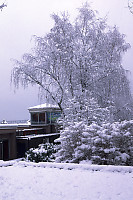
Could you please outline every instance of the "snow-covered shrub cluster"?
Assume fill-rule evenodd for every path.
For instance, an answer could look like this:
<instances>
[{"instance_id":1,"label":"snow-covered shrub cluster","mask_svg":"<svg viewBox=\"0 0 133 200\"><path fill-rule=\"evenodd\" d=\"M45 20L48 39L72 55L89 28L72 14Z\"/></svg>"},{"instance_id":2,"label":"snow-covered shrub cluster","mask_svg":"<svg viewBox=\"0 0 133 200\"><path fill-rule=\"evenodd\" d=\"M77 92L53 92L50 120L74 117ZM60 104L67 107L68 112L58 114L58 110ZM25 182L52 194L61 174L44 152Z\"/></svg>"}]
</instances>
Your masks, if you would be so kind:
<instances>
[{"instance_id":1,"label":"snow-covered shrub cluster","mask_svg":"<svg viewBox=\"0 0 133 200\"><path fill-rule=\"evenodd\" d=\"M56 145L55 145L52 143L47 143L45 144L41 144L37 147L39 148L32 148L27 151L25 156L26 160L34 162L50 162L54 161L55 157L54 154L56 151Z\"/></svg>"},{"instance_id":2,"label":"snow-covered shrub cluster","mask_svg":"<svg viewBox=\"0 0 133 200\"><path fill-rule=\"evenodd\" d=\"M61 136L56 141L60 142L60 145L56 145L51 143L40 144L38 148L32 148L26 152L26 160L34 162L50 162L54 161L59 162L80 163L84 161L89 162L93 164L106 165L124 165L133 166L133 120L128 121L109 123L104 123L100 125L94 122L88 125L84 121L75 122L73 121L61 131Z\"/></svg>"},{"instance_id":3,"label":"snow-covered shrub cluster","mask_svg":"<svg viewBox=\"0 0 133 200\"><path fill-rule=\"evenodd\" d=\"M102 127L100 127L98 131L93 134L93 145L91 159L93 163L102 164L124 165L133 165L133 121L124 121L122 122L117 122L110 124L111 123L105 124L103 124Z\"/></svg>"},{"instance_id":4,"label":"snow-covered shrub cluster","mask_svg":"<svg viewBox=\"0 0 133 200\"><path fill-rule=\"evenodd\" d=\"M90 161L94 164L120 165L133 165L133 120L129 120L131 121L116 122L112 123L108 123L100 125L93 123L91 125L87 125L83 122L79 122L75 123L73 121L73 124L67 127L61 132L61 137L57 140L61 142L61 147L58 153L57 154L56 161L59 162L74 162L79 163L84 160L86 160Z\"/></svg>"}]
</instances>

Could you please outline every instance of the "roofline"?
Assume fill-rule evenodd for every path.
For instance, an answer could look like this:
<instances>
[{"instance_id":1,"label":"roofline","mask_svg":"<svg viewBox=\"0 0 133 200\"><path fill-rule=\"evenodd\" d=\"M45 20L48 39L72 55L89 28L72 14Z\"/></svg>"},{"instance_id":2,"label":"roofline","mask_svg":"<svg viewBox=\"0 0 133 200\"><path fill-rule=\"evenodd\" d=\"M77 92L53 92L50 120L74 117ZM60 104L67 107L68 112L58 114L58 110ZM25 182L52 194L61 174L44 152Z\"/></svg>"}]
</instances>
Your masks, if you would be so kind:
<instances>
[{"instance_id":1,"label":"roofline","mask_svg":"<svg viewBox=\"0 0 133 200\"><path fill-rule=\"evenodd\" d=\"M30 113L35 112L44 112L51 111L49 112L56 111L60 111L60 112L62 111L58 108L35 108L31 109L28 109Z\"/></svg>"},{"instance_id":2,"label":"roofline","mask_svg":"<svg viewBox=\"0 0 133 200\"><path fill-rule=\"evenodd\" d=\"M0 130L8 129L9 131L9 129L13 130L17 130L17 128L21 128L28 127L32 124L0 124Z\"/></svg>"},{"instance_id":3,"label":"roofline","mask_svg":"<svg viewBox=\"0 0 133 200\"><path fill-rule=\"evenodd\" d=\"M16 136L17 139L26 139L30 138L30 139L34 138L43 137L49 137L53 136L60 135L60 133L52 133L48 134L39 134L35 135L35 134L23 136Z\"/></svg>"},{"instance_id":4,"label":"roofline","mask_svg":"<svg viewBox=\"0 0 133 200\"><path fill-rule=\"evenodd\" d=\"M12 129L10 130L16 130L17 129L17 125L11 125L5 124L7 125L0 125L0 130L4 130L4 129L8 130Z\"/></svg>"},{"instance_id":5,"label":"roofline","mask_svg":"<svg viewBox=\"0 0 133 200\"><path fill-rule=\"evenodd\" d=\"M30 112L33 111L49 111L56 110L60 110L59 106L45 103L46 104L41 104L33 107L29 107L28 109Z\"/></svg>"}]
</instances>

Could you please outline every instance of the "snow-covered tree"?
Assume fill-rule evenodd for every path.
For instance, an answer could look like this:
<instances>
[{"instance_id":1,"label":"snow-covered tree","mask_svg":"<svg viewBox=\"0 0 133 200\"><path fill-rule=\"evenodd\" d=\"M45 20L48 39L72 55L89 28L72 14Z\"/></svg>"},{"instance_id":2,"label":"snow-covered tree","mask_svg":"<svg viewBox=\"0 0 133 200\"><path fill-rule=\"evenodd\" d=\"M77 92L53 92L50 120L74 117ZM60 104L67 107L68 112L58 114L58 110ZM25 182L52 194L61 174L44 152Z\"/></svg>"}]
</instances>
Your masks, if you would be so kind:
<instances>
[{"instance_id":1,"label":"snow-covered tree","mask_svg":"<svg viewBox=\"0 0 133 200\"><path fill-rule=\"evenodd\" d=\"M64 111L65 116L64 114L62 121L62 125L63 125L62 129L60 133L60 138L56 140L61 143L60 146L60 150L57 152L56 157L56 161L59 162L79 162L83 160L89 160L91 157L91 149L93 145L92 138L93 138L93 134L97 132L97 130L103 122L107 122L109 121L111 117L110 110L107 108L103 108L99 107L99 106L95 99L93 98L86 99L82 97L80 97L76 99L70 99L67 103L67 107Z\"/></svg>"},{"instance_id":2,"label":"snow-covered tree","mask_svg":"<svg viewBox=\"0 0 133 200\"><path fill-rule=\"evenodd\" d=\"M7 7L7 4L3 3L1 4L0 5L0 10L2 11L4 7Z\"/></svg>"},{"instance_id":3,"label":"snow-covered tree","mask_svg":"<svg viewBox=\"0 0 133 200\"><path fill-rule=\"evenodd\" d=\"M133 14L133 0L128 0L128 7L131 13Z\"/></svg>"},{"instance_id":4,"label":"snow-covered tree","mask_svg":"<svg viewBox=\"0 0 133 200\"><path fill-rule=\"evenodd\" d=\"M54 25L50 32L43 37L39 37L35 36L35 47L32 54L24 54L21 61L15 61L16 66L15 66L12 72L12 79L16 88L20 84L26 88L29 84L35 85L36 84L40 86L41 93L47 101L53 101L58 104L63 113L67 107L67 102L72 99L78 99L78 102L83 102L85 98L90 102L94 98L100 108L111 108L110 110L116 119L121 119L130 118L132 112L131 107L131 98L128 80L127 80L125 72L121 64L122 55L129 48L129 44L126 43L124 39L124 35L119 33L118 29L115 27L109 27L104 19L99 18L97 12L93 11L86 2L79 10L79 14L73 23L71 22L68 14L64 13L61 15L53 14L52 17L54 21ZM81 111L84 112L82 106L80 104Z\"/></svg>"},{"instance_id":5,"label":"snow-covered tree","mask_svg":"<svg viewBox=\"0 0 133 200\"><path fill-rule=\"evenodd\" d=\"M24 87L26 87L30 84L34 85L36 84L40 86L41 95L42 94L46 101L54 101L60 108L63 114L62 119L62 125L61 136L59 140L61 143L61 148L57 154L57 160L67 162L79 162L84 159L87 160L91 159L94 163L98 159L103 162L105 155L109 152L113 150L113 141L109 142L110 135L112 132L110 130L111 124L106 128L107 138L102 133L105 131L102 124L107 122L111 123L115 120L122 120L132 118L132 98L130 92L129 83L127 79L125 70L122 66L122 56L128 49L131 46L125 42L124 35L120 34L117 27L109 27L106 22L106 20L99 17L96 11L93 11L86 2L78 11L79 11L78 15L73 23L71 22L68 14L64 13L60 15L53 14L54 26L44 37L39 37L35 36L35 47L32 54L24 54L21 61L15 61L16 65L12 72L12 80L17 88L20 84ZM105 160L109 163L112 158L108 158ZM105 153L104 150L109 146L108 150Z\"/></svg>"},{"instance_id":6,"label":"snow-covered tree","mask_svg":"<svg viewBox=\"0 0 133 200\"><path fill-rule=\"evenodd\" d=\"M84 121L76 122L77 121L70 123L68 127L67 125L61 132L61 135L59 139L58 140L61 144L60 149L56 154L56 162L74 162L79 163L80 161L87 160L91 160L92 151L93 143L93 134L97 132L97 130L100 126L94 123L89 126L88 127Z\"/></svg>"}]
</instances>

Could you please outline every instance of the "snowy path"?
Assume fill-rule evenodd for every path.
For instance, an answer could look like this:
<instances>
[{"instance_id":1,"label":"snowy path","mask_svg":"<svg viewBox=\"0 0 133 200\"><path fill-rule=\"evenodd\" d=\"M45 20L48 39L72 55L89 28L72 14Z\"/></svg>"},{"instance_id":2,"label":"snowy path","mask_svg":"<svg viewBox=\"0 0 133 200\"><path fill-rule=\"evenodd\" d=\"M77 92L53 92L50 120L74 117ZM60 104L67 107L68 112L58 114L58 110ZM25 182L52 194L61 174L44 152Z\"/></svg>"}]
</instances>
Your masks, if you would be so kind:
<instances>
[{"instance_id":1,"label":"snowy path","mask_svg":"<svg viewBox=\"0 0 133 200\"><path fill-rule=\"evenodd\" d=\"M92 171L80 169L67 170L65 169L51 168L35 167L31 166L25 167L19 164L12 166L4 167L0 167L0 200L133 200L133 172L131 173L100 171Z\"/></svg>"}]
</instances>

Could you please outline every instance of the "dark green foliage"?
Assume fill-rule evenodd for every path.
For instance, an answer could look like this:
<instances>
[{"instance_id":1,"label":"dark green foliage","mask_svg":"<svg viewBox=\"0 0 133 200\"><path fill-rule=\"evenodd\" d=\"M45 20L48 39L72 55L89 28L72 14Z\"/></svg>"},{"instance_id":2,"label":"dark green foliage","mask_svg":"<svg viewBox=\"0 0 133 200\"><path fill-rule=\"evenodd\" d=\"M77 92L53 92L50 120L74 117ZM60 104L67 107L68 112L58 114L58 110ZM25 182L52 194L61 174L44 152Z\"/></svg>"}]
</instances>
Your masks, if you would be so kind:
<instances>
[{"instance_id":1,"label":"dark green foliage","mask_svg":"<svg viewBox=\"0 0 133 200\"><path fill-rule=\"evenodd\" d=\"M44 144L40 144L37 149L33 148L29 149L26 153L26 160L34 162L50 162L54 161L55 158L54 153L56 153L56 145L55 145L52 143L48 143Z\"/></svg>"}]
</instances>

